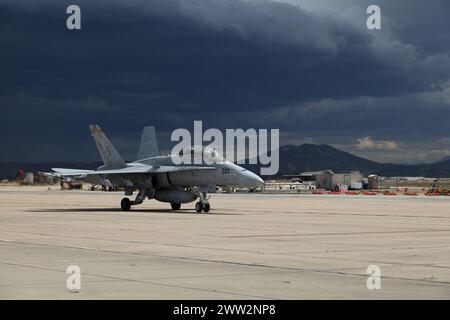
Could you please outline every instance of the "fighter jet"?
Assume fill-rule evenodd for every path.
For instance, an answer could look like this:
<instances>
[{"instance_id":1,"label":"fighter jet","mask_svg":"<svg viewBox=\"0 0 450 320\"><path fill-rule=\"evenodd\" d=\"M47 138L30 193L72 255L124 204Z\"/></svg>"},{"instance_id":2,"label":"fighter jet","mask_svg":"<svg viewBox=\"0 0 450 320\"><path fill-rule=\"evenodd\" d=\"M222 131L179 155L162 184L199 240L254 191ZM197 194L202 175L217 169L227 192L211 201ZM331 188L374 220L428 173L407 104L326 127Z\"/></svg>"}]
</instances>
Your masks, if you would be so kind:
<instances>
[{"instance_id":1,"label":"fighter jet","mask_svg":"<svg viewBox=\"0 0 450 320\"><path fill-rule=\"evenodd\" d=\"M160 157L157 147L156 138L153 127L146 127L143 132L138 156L139 160L129 163L125 162L111 142L98 125L89 125L90 129L104 164L95 170L88 170L55 168L51 169L62 177L77 177L93 184L109 184L124 188L126 196L132 196L135 190L139 191L133 201L126 197L122 199L120 205L122 210L127 211L133 206L141 204L146 199L153 199L163 202L170 203L173 210L179 210L182 204L198 201L195 205L196 212L210 212L209 193L215 193L216 186L233 187L245 187L253 189L264 185L264 181L257 175L225 159L216 150L196 146L181 152L189 152L192 157L199 156L203 159L208 159L209 165L176 165L173 158L183 156L179 154L171 154Z\"/></svg>"}]
</instances>

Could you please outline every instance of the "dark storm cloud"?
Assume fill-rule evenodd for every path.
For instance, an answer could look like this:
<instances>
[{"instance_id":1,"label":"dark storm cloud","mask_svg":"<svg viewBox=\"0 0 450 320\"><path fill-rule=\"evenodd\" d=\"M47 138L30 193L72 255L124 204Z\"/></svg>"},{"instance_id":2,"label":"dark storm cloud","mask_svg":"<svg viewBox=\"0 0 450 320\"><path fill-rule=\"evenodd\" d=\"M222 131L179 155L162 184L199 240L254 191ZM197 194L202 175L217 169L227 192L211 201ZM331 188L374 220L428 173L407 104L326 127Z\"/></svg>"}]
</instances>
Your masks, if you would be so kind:
<instances>
[{"instance_id":1,"label":"dark storm cloud","mask_svg":"<svg viewBox=\"0 0 450 320\"><path fill-rule=\"evenodd\" d=\"M265 1L243 2L239 0L217 1L183 1L159 0L130 5L122 5L117 2L95 1L81 1L83 30L79 32L70 32L64 28L64 0L29 9L7 6L2 30L4 66L5 90L16 90L17 86L44 95L75 96L100 95L115 104L129 103L139 109L139 101L146 105L159 102L176 107L193 104L199 108L215 106L262 108L278 104L325 98L342 98L360 95L381 96L439 88L448 80L449 56L421 56L414 47L371 35L363 26L359 29L333 16L313 14L288 4Z\"/></svg>"},{"instance_id":2,"label":"dark storm cloud","mask_svg":"<svg viewBox=\"0 0 450 320\"><path fill-rule=\"evenodd\" d=\"M386 27L380 31L370 31L365 28L365 6L351 1L344 2L347 14L333 14L332 10L310 10L292 4L270 1L210 0L94 1L77 1L82 10L82 31L68 31L65 26L66 8L72 1L5 1L0 4L0 47L1 51L0 102L3 117L2 144L10 146L8 155L3 154L3 159L19 157L36 158L29 151L31 147L47 144L49 157L95 157L95 149L91 152L81 147L82 152L68 150L67 143L78 149L88 137L86 125L92 122L106 123L114 136L121 137L129 155L133 152L127 141L135 140L142 125L155 124L164 131L181 126L190 128L194 119L204 120L207 125L220 127L277 126L288 132L295 132L299 125L316 135L330 135L334 129L349 135L359 130L359 138L368 133L377 136L382 131L405 134L424 118L442 123L450 114L448 106L444 101L439 109L427 109L427 102L420 100L420 94L444 91L450 78L450 61L447 44L440 43L450 32L448 20L442 19L448 2L438 1L430 7L430 13L417 20L421 7L417 1L382 2L383 13L386 12ZM392 110L404 111L392 99L405 96L414 113L407 111L408 121L400 113L392 114ZM20 123L22 128L12 139L5 140L5 132L10 132L15 123ZM435 134L450 134L440 126L429 128ZM69 123L71 130L63 138L54 134L66 129ZM371 108L363 104L367 96L374 100ZM382 123L376 126L363 123L371 119ZM334 119L322 126L316 126L324 119ZM35 139L32 145L27 141L32 133ZM422 30L413 23L419 19ZM65 150L63 155L54 150Z\"/></svg>"}]
</instances>

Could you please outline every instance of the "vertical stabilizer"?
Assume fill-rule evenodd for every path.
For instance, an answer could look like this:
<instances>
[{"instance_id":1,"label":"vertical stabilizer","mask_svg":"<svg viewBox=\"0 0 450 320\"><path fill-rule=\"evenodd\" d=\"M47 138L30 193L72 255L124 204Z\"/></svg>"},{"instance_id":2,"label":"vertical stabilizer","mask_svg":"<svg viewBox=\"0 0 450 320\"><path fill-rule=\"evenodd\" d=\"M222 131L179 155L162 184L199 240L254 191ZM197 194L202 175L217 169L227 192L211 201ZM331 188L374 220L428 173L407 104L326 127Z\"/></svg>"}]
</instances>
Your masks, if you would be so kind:
<instances>
[{"instance_id":1,"label":"vertical stabilizer","mask_svg":"<svg viewBox=\"0 0 450 320\"><path fill-rule=\"evenodd\" d=\"M151 126L148 126L143 129L141 137L141 141L137 157L137 160L141 160L147 158L160 156L159 155L157 140L156 136L155 127Z\"/></svg>"},{"instance_id":2,"label":"vertical stabilizer","mask_svg":"<svg viewBox=\"0 0 450 320\"><path fill-rule=\"evenodd\" d=\"M89 127L92 135L95 141L100 154L105 165L105 169L114 169L127 167L125 162L111 142L98 125L90 125Z\"/></svg>"}]
</instances>

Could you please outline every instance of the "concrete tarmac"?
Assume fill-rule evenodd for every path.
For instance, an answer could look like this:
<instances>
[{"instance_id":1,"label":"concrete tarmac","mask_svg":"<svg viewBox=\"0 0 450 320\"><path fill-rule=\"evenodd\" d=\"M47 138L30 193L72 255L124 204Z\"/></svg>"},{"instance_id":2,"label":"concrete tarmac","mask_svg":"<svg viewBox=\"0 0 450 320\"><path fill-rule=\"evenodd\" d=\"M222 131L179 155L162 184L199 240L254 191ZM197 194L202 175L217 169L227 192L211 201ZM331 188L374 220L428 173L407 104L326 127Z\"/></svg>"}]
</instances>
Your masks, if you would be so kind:
<instances>
[{"instance_id":1,"label":"concrete tarmac","mask_svg":"<svg viewBox=\"0 0 450 320\"><path fill-rule=\"evenodd\" d=\"M450 299L450 197L397 196L217 194L210 198L212 214L197 214L193 209L194 203L183 205L180 211L169 210L170 205L152 200L123 213L119 208L122 193L49 190L44 187L22 187L0 186L0 299ZM81 291L74 293L66 289L66 268L77 264L81 269ZM377 265L381 271L381 289L367 289L368 265Z\"/></svg>"}]
</instances>

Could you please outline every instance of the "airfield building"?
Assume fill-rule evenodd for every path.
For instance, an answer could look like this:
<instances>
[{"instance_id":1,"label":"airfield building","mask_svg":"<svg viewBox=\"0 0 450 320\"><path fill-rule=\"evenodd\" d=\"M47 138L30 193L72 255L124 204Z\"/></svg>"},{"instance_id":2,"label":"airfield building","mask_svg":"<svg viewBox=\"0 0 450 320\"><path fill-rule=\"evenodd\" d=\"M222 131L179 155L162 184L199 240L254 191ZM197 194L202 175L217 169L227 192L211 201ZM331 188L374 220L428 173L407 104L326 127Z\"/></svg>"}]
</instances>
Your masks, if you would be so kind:
<instances>
[{"instance_id":1,"label":"airfield building","mask_svg":"<svg viewBox=\"0 0 450 320\"><path fill-rule=\"evenodd\" d=\"M362 189L362 182L363 178L361 173L358 171L353 171L349 173L335 173L331 170L327 170L322 172L315 175L316 189L335 190L346 190L350 189L357 190Z\"/></svg>"}]
</instances>

